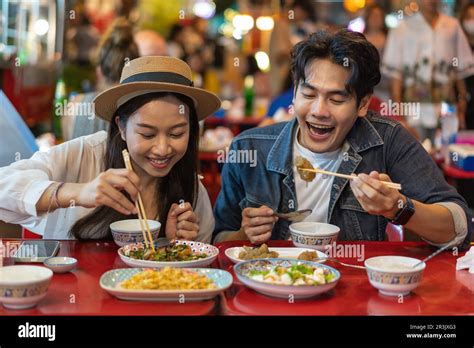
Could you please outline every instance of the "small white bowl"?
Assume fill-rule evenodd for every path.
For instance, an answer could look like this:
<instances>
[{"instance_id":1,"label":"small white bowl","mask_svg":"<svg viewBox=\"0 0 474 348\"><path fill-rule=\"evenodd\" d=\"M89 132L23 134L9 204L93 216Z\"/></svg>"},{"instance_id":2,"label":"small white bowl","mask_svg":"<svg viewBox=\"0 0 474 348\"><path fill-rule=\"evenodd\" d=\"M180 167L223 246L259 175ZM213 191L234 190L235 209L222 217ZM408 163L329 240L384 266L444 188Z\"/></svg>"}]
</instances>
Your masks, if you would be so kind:
<instances>
[{"instance_id":1,"label":"small white bowl","mask_svg":"<svg viewBox=\"0 0 474 348\"><path fill-rule=\"evenodd\" d=\"M364 264L366 268L369 281L371 285L378 289L381 294L389 296L394 296L407 295L418 286L421 281L422 275L426 265L424 262L415 268L412 267L421 261L418 259L401 256L379 256L367 259Z\"/></svg>"},{"instance_id":2,"label":"small white bowl","mask_svg":"<svg viewBox=\"0 0 474 348\"><path fill-rule=\"evenodd\" d=\"M144 242L143 235L139 219L129 219L127 220L121 220L110 224L110 228L115 242L118 246L124 246L130 244ZM147 220L153 240L157 240L159 236L161 225L160 221L152 220Z\"/></svg>"},{"instance_id":3,"label":"small white bowl","mask_svg":"<svg viewBox=\"0 0 474 348\"><path fill-rule=\"evenodd\" d=\"M289 227L293 243L296 247L316 249L324 252L327 245L331 245L335 242L340 231L339 227L331 224L314 222L298 222L290 225Z\"/></svg>"},{"instance_id":4,"label":"small white bowl","mask_svg":"<svg viewBox=\"0 0 474 348\"><path fill-rule=\"evenodd\" d=\"M75 258L69 257L52 257L48 258L44 261L44 265L56 273L65 273L70 271L74 269L77 265L77 261Z\"/></svg>"},{"instance_id":5,"label":"small white bowl","mask_svg":"<svg viewBox=\"0 0 474 348\"><path fill-rule=\"evenodd\" d=\"M0 300L6 308L13 309L25 309L35 307L46 295L53 273L50 269L41 266L19 265L0 267Z\"/></svg>"}]
</instances>

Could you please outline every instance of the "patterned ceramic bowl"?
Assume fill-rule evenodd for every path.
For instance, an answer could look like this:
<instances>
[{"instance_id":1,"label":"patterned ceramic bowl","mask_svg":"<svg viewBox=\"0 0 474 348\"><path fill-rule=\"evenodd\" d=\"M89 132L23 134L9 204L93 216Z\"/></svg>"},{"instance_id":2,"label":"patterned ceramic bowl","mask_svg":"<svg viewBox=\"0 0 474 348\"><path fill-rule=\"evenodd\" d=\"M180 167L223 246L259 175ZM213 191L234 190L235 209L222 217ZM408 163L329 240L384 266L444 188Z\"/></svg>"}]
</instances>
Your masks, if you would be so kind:
<instances>
[{"instance_id":1,"label":"patterned ceramic bowl","mask_svg":"<svg viewBox=\"0 0 474 348\"><path fill-rule=\"evenodd\" d=\"M138 268L160 268L165 267L188 268L207 267L215 261L219 253L219 249L212 245L195 241L178 240L174 242L178 245L182 244L187 245L190 247L193 253L203 253L207 255L207 257L189 261L157 261L137 259L128 256L130 250L136 250L144 247L142 243L127 245L118 249L119 256L124 263L131 267Z\"/></svg>"},{"instance_id":2,"label":"patterned ceramic bowl","mask_svg":"<svg viewBox=\"0 0 474 348\"><path fill-rule=\"evenodd\" d=\"M325 252L325 246L330 245L337 240L337 237L340 231L339 227L330 224L314 222L297 222L299 223L294 223L289 226L293 243L296 247L316 249Z\"/></svg>"},{"instance_id":3,"label":"patterned ceramic bowl","mask_svg":"<svg viewBox=\"0 0 474 348\"><path fill-rule=\"evenodd\" d=\"M379 257L368 258L365 262L368 278L371 285L378 289L381 294L391 296L407 295L418 286L421 281L423 272L427 264L423 263L414 268L413 266L420 262L420 260L414 258L399 256L377 256Z\"/></svg>"},{"instance_id":4,"label":"patterned ceramic bowl","mask_svg":"<svg viewBox=\"0 0 474 348\"><path fill-rule=\"evenodd\" d=\"M14 265L0 268L0 300L6 308L13 309L26 309L36 306L39 301L43 299L46 295L53 273L50 269L38 266L20 265Z\"/></svg>"},{"instance_id":5,"label":"patterned ceramic bowl","mask_svg":"<svg viewBox=\"0 0 474 348\"><path fill-rule=\"evenodd\" d=\"M128 219L114 222L110 226L115 243L119 246L124 246L128 244L144 242L143 235L139 219ZM157 221L153 220L148 220L148 224L154 241L159 238L161 223Z\"/></svg>"}]
</instances>

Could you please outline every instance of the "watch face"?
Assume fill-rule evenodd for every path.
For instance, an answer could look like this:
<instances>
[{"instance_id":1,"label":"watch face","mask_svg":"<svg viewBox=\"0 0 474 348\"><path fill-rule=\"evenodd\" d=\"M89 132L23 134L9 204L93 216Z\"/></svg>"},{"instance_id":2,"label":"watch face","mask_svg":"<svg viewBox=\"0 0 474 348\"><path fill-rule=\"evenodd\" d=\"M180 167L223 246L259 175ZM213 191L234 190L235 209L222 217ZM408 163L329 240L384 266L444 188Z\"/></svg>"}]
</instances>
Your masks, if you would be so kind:
<instances>
[{"instance_id":1,"label":"watch face","mask_svg":"<svg viewBox=\"0 0 474 348\"><path fill-rule=\"evenodd\" d=\"M415 211L414 206L411 200L407 197L407 199L406 203L402 209L399 212L395 218L392 222L394 224L398 225L402 225L406 224L413 215Z\"/></svg>"}]
</instances>

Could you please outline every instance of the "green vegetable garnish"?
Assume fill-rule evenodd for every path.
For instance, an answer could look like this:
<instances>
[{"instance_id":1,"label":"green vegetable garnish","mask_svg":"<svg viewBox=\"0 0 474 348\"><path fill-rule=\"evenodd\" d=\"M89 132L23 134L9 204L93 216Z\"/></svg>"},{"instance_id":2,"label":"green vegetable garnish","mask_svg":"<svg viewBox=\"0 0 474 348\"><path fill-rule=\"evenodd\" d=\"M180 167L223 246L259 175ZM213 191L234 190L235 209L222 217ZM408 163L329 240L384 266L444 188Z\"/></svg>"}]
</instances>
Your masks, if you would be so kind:
<instances>
[{"instance_id":1,"label":"green vegetable garnish","mask_svg":"<svg viewBox=\"0 0 474 348\"><path fill-rule=\"evenodd\" d=\"M333 280L333 278L334 280L336 276L332 273L331 272L327 274L326 273L325 278L326 282L329 282Z\"/></svg>"}]
</instances>

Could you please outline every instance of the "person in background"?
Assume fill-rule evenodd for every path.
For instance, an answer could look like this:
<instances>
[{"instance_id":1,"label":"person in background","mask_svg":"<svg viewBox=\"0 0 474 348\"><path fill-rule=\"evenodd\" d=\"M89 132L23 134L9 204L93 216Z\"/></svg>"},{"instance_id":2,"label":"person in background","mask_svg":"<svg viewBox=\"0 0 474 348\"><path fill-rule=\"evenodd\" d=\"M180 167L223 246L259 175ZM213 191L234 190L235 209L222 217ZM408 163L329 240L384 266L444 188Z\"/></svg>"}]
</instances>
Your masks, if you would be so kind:
<instances>
[{"instance_id":1,"label":"person in background","mask_svg":"<svg viewBox=\"0 0 474 348\"><path fill-rule=\"evenodd\" d=\"M291 72L289 70L287 78L284 84L283 92L276 97L271 101L267 112L267 116L274 118L282 111L288 114L289 110L290 105L291 106L293 98L293 93L294 87L291 76Z\"/></svg>"},{"instance_id":2,"label":"person in background","mask_svg":"<svg viewBox=\"0 0 474 348\"><path fill-rule=\"evenodd\" d=\"M65 43L67 48L68 60L80 66L86 66L92 64L94 57L94 52L100 39L100 33L90 22L84 10L79 5L75 10L77 14L77 19L73 19L69 29L67 30ZM77 25L72 24L77 22Z\"/></svg>"},{"instance_id":3,"label":"person in background","mask_svg":"<svg viewBox=\"0 0 474 348\"><path fill-rule=\"evenodd\" d=\"M184 27L178 23L171 27L168 37L167 41L168 45L168 51L170 56L180 59L183 59L185 54L183 42L183 31Z\"/></svg>"},{"instance_id":4,"label":"person in background","mask_svg":"<svg viewBox=\"0 0 474 348\"><path fill-rule=\"evenodd\" d=\"M371 42L378 50L380 57L384 57L383 56L388 30L385 24L385 11L380 5L374 4L367 7L364 18L365 28L363 33L369 42ZM389 87L390 89L388 78L382 76L381 82L374 88L374 96L383 102L388 100L390 96Z\"/></svg>"},{"instance_id":5,"label":"person in background","mask_svg":"<svg viewBox=\"0 0 474 348\"><path fill-rule=\"evenodd\" d=\"M317 19L316 17L315 10L314 1L310 0L293 0L290 4L290 10L292 10L294 15L293 18L290 18L290 24L291 31L290 38L292 45L296 44L318 29L316 23Z\"/></svg>"},{"instance_id":6,"label":"person in background","mask_svg":"<svg viewBox=\"0 0 474 348\"><path fill-rule=\"evenodd\" d=\"M468 39L472 52L474 52L474 2L470 2L461 10L460 15L460 21L463 29ZM467 77L465 81L467 93L467 104L465 116L466 122L466 129L474 130L474 75L470 75L472 76Z\"/></svg>"},{"instance_id":7,"label":"person in background","mask_svg":"<svg viewBox=\"0 0 474 348\"><path fill-rule=\"evenodd\" d=\"M439 0L421 0L420 5L420 11L409 17L405 17L397 28L390 31L388 37L383 60L383 71L391 80L391 98L395 105L406 106L409 114L401 115L407 119L407 123L416 129L420 135L421 140L429 139L434 143L435 132L438 126L442 102L457 106L457 115L459 119L460 129L464 127L464 119L466 104L466 88L463 80L474 73L474 67L472 53L465 35L457 19L445 15L438 10ZM419 105L419 114L416 107ZM410 103L404 105L400 103Z\"/></svg>"},{"instance_id":8,"label":"person in background","mask_svg":"<svg viewBox=\"0 0 474 348\"><path fill-rule=\"evenodd\" d=\"M289 58L292 45L290 37L290 22L288 18L288 10L284 5L285 1L281 0L281 9L276 20L277 25L275 25L271 33L269 49L270 69L269 73L271 81L271 94L274 98L280 95L285 89L285 82L290 70L290 63Z\"/></svg>"},{"instance_id":9,"label":"person in background","mask_svg":"<svg viewBox=\"0 0 474 348\"><path fill-rule=\"evenodd\" d=\"M92 101L98 93L117 84L120 80L121 73L125 63L139 57L139 53L138 48L134 40L133 29L130 23L123 17L119 17L113 23L103 37L98 49L96 73L97 77L97 91L83 94L79 94L71 98L69 102L75 108L67 108L75 111L72 113L68 113L64 116L62 121L63 137L66 141L72 139L82 136L92 134L101 130L108 130L109 123L95 116L92 109Z\"/></svg>"},{"instance_id":10,"label":"person in background","mask_svg":"<svg viewBox=\"0 0 474 348\"><path fill-rule=\"evenodd\" d=\"M289 59L292 46L297 43L316 30L316 19L313 2L305 0L295 0L291 1L285 0L280 0L280 10L270 37L270 46L269 53L270 63L271 95L274 98L278 98L280 95L288 92L288 78L290 70L290 61Z\"/></svg>"},{"instance_id":11,"label":"person in background","mask_svg":"<svg viewBox=\"0 0 474 348\"><path fill-rule=\"evenodd\" d=\"M220 93L220 87L217 70L215 68L215 60L218 54L216 40L210 37L209 32L209 21L199 17L195 17L192 21L192 27L197 35L199 35L202 43L198 49L185 60L191 67L193 71L201 76L202 82L201 87L215 93ZM196 64L196 70L192 66ZM196 74L196 81L198 77Z\"/></svg>"},{"instance_id":12,"label":"person in background","mask_svg":"<svg viewBox=\"0 0 474 348\"><path fill-rule=\"evenodd\" d=\"M266 116L259 125L261 127L270 125L278 122L282 122L291 120L294 116L290 109L291 104L292 106L294 88L291 76L291 72L289 70L287 76L284 86L284 91L270 101L270 104L266 113Z\"/></svg>"},{"instance_id":13,"label":"person in background","mask_svg":"<svg viewBox=\"0 0 474 348\"><path fill-rule=\"evenodd\" d=\"M168 50L166 42L164 38L159 34L155 31L151 30L142 30L137 32L134 36L135 42L138 48L139 56L168 56Z\"/></svg>"}]
</instances>

